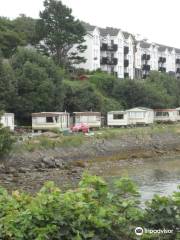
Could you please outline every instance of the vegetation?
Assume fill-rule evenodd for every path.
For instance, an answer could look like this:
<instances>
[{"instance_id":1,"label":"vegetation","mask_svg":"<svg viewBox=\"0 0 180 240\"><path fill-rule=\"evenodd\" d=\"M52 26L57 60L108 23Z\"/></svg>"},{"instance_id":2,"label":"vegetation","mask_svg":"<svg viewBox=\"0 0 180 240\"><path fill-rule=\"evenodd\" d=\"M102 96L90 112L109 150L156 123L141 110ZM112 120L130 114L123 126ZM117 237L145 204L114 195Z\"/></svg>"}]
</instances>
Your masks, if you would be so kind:
<instances>
[{"instance_id":1,"label":"vegetation","mask_svg":"<svg viewBox=\"0 0 180 240\"><path fill-rule=\"evenodd\" d=\"M149 202L144 210L139 207L139 194L137 188L133 182L127 178L122 178L115 182L113 186L109 187L105 181L99 177L85 174L76 189L63 192L51 182L46 183L42 189L34 197L27 194L14 191L10 196L5 189L0 188L0 238L2 239L35 240L33 239L42 240L46 239L57 240L55 239L69 240L98 239L105 240L109 239L114 240L125 239L129 240L138 239L134 231L137 226L141 226L148 229L158 230L159 229L168 229L173 230L173 234L150 234L144 233L141 239L163 239L174 240L179 239L179 234L177 231L180 219L180 192L178 191L171 196L165 197L156 196Z\"/></svg>"},{"instance_id":2,"label":"vegetation","mask_svg":"<svg viewBox=\"0 0 180 240\"><path fill-rule=\"evenodd\" d=\"M4 157L2 156L9 154L12 148L12 146L14 142L14 140L9 129L1 126L3 125L0 123L0 157ZM0 111L0 120L2 115L2 114Z\"/></svg>"},{"instance_id":3,"label":"vegetation","mask_svg":"<svg viewBox=\"0 0 180 240\"><path fill-rule=\"evenodd\" d=\"M19 17L14 20L10 20L6 18L2 17L0 17L0 50L1 50L4 57L7 58L11 57L16 51L19 45L20 46L27 46L25 45L34 43L35 32L35 28L36 20L21 14Z\"/></svg>"},{"instance_id":4,"label":"vegetation","mask_svg":"<svg viewBox=\"0 0 180 240\"><path fill-rule=\"evenodd\" d=\"M88 137L80 133L78 134L73 134L66 136L65 136L61 133L58 131L56 131L57 136L55 136L51 138L45 135L41 135L36 137L34 137L31 139L27 139L22 142L15 145L14 146L13 152L22 152L26 151L33 152L39 150L49 149L53 149L62 147L65 148L78 147L85 143L94 141L93 142L95 143L99 139L105 140L110 139L120 139L125 137L123 136L133 136L137 138L141 139L152 136L152 134L172 133L173 134L178 136L180 133L179 129L180 125L179 124L173 125L153 124L155 125L153 125L149 127L140 127L124 129L125 128L105 128L94 132L94 135ZM22 137L20 136L19 140L21 141Z\"/></svg>"},{"instance_id":5,"label":"vegetation","mask_svg":"<svg viewBox=\"0 0 180 240\"><path fill-rule=\"evenodd\" d=\"M42 40L42 44L40 44L40 48L47 54L51 54L54 58L57 64L63 67L65 66L67 67L68 62L73 60L77 63L81 62L86 60L78 55L79 52L82 52L87 48L81 44L84 42L85 30L79 20L75 20L74 16L72 16L72 10L67 7L68 6L63 5L61 1L53 0L44 0L44 7L45 7L44 11L40 12L40 18L37 22L36 29L37 38L39 41ZM76 43L76 46L69 55L69 51Z\"/></svg>"},{"instance_id":6,"label":"vegetation","mask_svg":"<svg viewBox=\"0 0 180 240\"><path fill-rule=\"evenodd\" d=\"M144 80L117 79L117 78L101 71L90 72L79 69L70 73L67 69L72 68L75 60L77 64L83 60L78 53L85 50L83 44L85 31L80 22L73 17L71 9L63 5L61 1L51 0L44 0L44 10L40 12L40 19L32 19L22 14L14 20L10 20L2 17L0 19L0 110L14 113L19 124L28 125L31 123L31 113L42 111L66 111L70 112L77 111L100 111L104 114L109 111L114 110L121 110L137 106L141 106L153 108L172 108L180 106L180 81L169 75L157 72L151 72L150 76ZM86 75L87 80L78 80L80 75ZM77 50L69 52L73 45L77 46ZM42 44L44 51L39 52L39 46L42 51ZM34 45L33 49L29 47L29 44Z\"/></svg>"}]
</instances>

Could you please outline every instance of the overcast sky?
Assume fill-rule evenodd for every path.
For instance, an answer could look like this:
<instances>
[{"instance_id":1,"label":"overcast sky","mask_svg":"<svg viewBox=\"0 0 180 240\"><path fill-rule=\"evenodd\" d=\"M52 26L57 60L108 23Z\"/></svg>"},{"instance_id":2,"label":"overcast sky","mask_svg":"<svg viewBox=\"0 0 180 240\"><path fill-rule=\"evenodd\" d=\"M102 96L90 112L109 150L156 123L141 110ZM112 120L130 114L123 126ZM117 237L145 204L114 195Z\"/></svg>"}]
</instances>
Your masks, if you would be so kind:
<instances>
[{"instance_id":1,"label":"overcast sky","mask_svg":"<svg viewBox=\"0 0 180 240\"><path fill-rule=\"evenodd\" d=\"M75 16L81 20L103 27L108 26L117 27L135 34L140 34L151 41L180 48L180 0L62 0L63 3L72 8L74 16ZM5 16L11 18L16 18L21 12L32 17L37 18L39 14L39 11L43 9L43 0L0 0L0 16Z\"/></svg>"}]
</instances>

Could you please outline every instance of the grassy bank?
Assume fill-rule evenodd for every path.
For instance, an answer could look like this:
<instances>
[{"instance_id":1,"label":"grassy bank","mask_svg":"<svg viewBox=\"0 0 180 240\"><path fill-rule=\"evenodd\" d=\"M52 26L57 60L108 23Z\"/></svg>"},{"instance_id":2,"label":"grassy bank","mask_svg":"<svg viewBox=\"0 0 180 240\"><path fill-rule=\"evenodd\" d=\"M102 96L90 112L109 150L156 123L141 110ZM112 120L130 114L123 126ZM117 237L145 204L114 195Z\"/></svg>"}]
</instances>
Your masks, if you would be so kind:
<instances>
[{"instance_id":1,"label":"grassy bank","mask_svg":"<svg viewBox=\"0 0 180 240\"><path fill-rule=\"evenodd\" d=\"M152 135L156 135L166 133L170 133L175 135L179 135L180 133L180 124L154 124L154 125L146 127L121 128L103 128L99 130L94 132L94 135L84 135L80 133L67 136L65 136L61 133L58 134L53 138L46 136L41 135L41 136L34 137L30 139L28 139L20 143L16 144L13 150L14 152L18 151L27 151L32 152L37 150L50 149L58 148L63 147L63 148L78 147L82 145L83 143L90 142L94 141L95 142L99 139L103 140L120 139L126 137L135 137L140 138L151 137Z\"/></svg>"}]
</instances>

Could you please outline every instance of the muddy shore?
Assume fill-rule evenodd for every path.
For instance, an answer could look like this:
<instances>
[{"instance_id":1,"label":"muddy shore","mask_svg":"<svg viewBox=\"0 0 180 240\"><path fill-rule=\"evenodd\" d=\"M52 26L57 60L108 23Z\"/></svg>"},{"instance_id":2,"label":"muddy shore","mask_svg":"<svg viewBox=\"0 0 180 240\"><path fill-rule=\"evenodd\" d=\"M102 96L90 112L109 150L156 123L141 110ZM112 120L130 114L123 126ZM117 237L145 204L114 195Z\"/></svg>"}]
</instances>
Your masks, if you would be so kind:
<instances>
[{"instance_id":1,"label":"muddy shore","mask_svg":"<svg viewBox=\"0 0 180 240\"><path fill-rule=\"evenodd\" d=\"M113 139L97 139L91 138L78 147L59 148L29 152L17 153L13 154L7 159L0 159L0 185L10 190L19 189L30 192L36 192L42 186L45 181L51 180L55 182L58 186L63 187L70 185L68 184L74 185L78 182L83 171L87 169L89 165L93 161L108 161L119 160L117 161L125 160L129 161L140 159L146 159L159 157L165 155L171 156L180 154L180 135L173 133L161 133L157 134L152 134L145 136L135 136L128 135Z\"/></svg>"}]
</instances>

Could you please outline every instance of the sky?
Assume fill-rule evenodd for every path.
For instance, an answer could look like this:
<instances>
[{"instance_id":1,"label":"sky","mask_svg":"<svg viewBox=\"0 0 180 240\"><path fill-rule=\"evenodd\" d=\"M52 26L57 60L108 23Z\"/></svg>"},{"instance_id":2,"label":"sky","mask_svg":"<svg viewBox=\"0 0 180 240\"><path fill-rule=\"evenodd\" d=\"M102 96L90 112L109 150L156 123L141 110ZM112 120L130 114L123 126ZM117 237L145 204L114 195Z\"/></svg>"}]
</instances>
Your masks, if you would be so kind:
<instances>
[{"instance_id":1,"label":"sky","mask_svg":"<svg viewBox=\"0 0 180 240\"><path fill-rule=\"evenodd\" d=\"M73 15L79 19L101 27L116 27L134 34L139 34L143 37L149 39L149 41L180 48L180 0L62 0L62 2L73 10ZM38 18L40 10L43 10L43 0L0 0L0 16L5 16L12 19L23 13L34 18Z\"/></svg>"}]
</instances>

